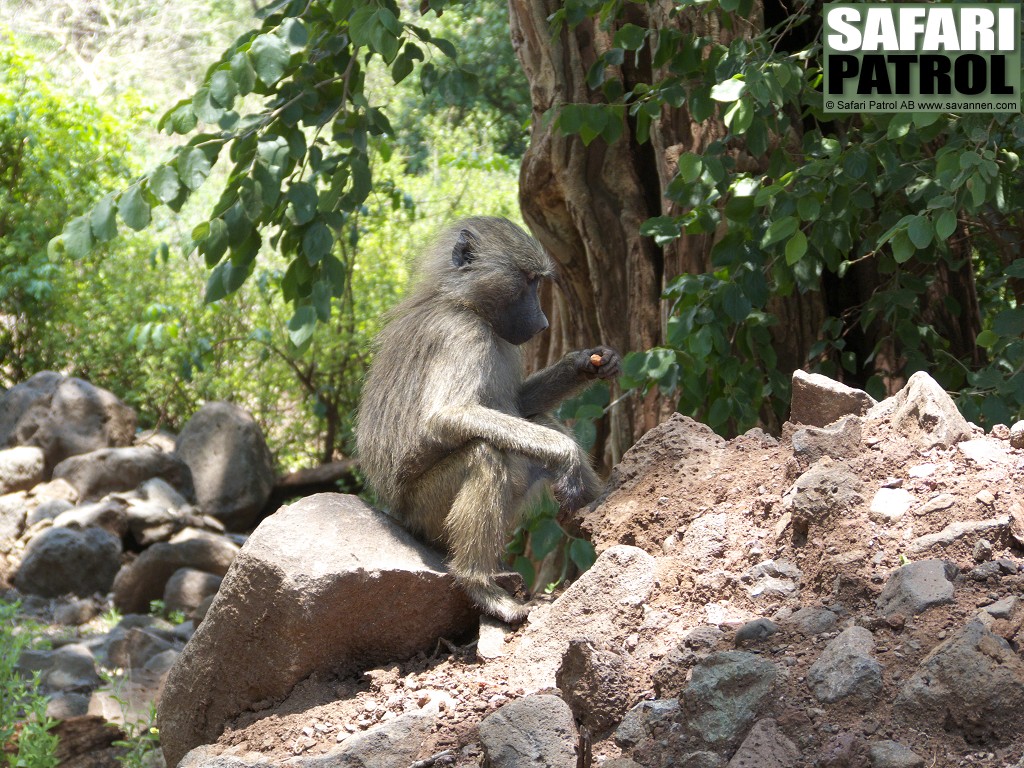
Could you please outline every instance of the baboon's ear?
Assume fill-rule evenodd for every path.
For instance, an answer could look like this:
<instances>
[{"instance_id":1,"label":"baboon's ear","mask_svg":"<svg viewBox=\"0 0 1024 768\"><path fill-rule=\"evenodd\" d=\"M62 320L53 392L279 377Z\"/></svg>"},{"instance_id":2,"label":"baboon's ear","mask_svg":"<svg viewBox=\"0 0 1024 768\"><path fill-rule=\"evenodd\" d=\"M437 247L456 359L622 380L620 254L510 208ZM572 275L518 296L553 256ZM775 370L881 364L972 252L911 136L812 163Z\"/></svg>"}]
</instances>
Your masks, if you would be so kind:
<instances>
[{"instance_id":1,"label":"baboon's ear","mask_svg":"<svg viewBox=\"0 0 1024 768\"><path fill-rule=\"evenodd\" d=\"M469 230L463 229L460 232L452 252L452 262L456 267L461 268L471 263L476 257L475 249L476 243L476 238Z\"/></svg>"}]
</instances>

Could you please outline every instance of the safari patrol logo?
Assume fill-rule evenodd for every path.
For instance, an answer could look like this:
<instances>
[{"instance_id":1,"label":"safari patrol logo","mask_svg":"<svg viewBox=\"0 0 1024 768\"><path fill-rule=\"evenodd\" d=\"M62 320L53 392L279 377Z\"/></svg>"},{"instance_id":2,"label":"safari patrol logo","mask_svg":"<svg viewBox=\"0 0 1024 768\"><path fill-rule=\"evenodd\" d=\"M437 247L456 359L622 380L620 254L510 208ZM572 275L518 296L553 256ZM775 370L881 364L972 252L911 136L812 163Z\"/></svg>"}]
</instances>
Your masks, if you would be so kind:
<instances>
[{"instance_id":1,"label":"safari patrol logo","mask_svg":"<svg viewBox=\"0 0 1024 768\"><path fill-rule=\"evenodd\" d=\"M824 5L823 41L824 66L823 103L826 112L989 112L1021 112L1021 3L883 4L846 4L828 3Z\"/></svg>"}]
</instances>

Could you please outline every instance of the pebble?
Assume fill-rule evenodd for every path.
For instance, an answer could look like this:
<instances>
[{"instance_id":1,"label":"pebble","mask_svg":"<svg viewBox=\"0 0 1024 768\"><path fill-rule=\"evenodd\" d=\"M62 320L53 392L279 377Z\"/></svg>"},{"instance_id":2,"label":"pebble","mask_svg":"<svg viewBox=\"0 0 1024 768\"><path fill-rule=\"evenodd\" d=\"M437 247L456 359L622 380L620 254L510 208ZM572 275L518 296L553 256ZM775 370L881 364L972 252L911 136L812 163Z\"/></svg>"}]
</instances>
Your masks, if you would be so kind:
<instances>
[{"instance_id":1,"label":"pebble","mask_svg":"<svg viewBox=\"0 0 1024 768\"><path fill-rule=\"evenodd\" d=\"M986 489L979 491L975 498L984 505L989 507L993 506L995 499L994 494Z\"/></svg>"},{"instance_id":2,"label":"pebble","mask_svg":"<svg viewBox=\"0 0 1024 768\"><path fill-rule=\"evenodd\" d=\"M1024 420L1017 422L1010 427L1009 434L1010 445L1014 448L1024 448Z\"/></svg>"}]
</instances>

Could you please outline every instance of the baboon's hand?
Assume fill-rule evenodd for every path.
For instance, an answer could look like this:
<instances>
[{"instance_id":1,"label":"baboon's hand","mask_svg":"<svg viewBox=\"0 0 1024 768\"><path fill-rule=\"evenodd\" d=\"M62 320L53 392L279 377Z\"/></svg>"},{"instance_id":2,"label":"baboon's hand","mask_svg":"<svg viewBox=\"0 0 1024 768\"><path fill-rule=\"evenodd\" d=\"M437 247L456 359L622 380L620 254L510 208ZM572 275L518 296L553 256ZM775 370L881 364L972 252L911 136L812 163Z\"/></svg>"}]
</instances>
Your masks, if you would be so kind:
<instances>
[{"instance_id":1,"label":"baboon's hand","mask_svg":"<svg viewBox=\"0 0 1024 768\"><path fill-rule=\"evenodd\" d=\"M582 373L602 379L612 378L620 374L621 360L619 354L612 348L604 346L596 346L596 347L574 353L577 357L577 369Z\"/></svg>"}]
</instances>

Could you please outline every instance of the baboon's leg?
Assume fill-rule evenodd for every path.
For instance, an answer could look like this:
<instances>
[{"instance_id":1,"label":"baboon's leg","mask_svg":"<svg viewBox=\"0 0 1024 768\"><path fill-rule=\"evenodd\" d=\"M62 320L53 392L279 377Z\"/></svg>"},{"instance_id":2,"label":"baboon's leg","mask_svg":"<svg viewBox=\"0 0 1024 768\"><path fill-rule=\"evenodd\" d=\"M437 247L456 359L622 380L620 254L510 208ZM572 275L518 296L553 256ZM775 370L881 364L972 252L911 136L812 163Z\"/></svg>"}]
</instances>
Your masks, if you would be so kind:
<instances>
[{"instance_id":1,"label":"baboon's leg","mask_svg":"<svg viewBox=\"0 0 1024 768\"><path fill-rule=\"evenodd\" d=\"M527 463L519 457L509 456L481 441L474 441L452 454L417 480L415 489L403 502L407 524L425 537L444 546L449 554L449 569L470 598L486 613L509 623L523 621L529 610L516 601L494 581L494 575L503 569L503 556L507 540L528 489Z\"/></svg>"}]
</instances>

